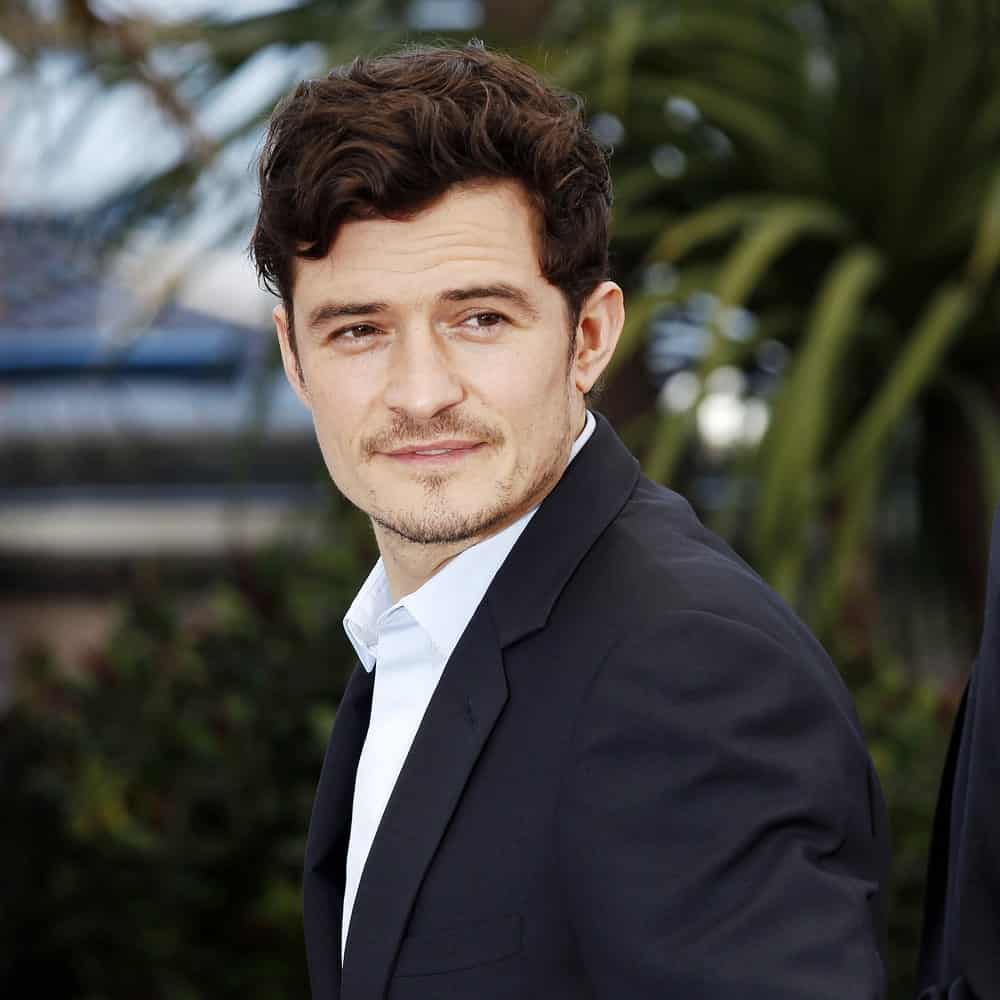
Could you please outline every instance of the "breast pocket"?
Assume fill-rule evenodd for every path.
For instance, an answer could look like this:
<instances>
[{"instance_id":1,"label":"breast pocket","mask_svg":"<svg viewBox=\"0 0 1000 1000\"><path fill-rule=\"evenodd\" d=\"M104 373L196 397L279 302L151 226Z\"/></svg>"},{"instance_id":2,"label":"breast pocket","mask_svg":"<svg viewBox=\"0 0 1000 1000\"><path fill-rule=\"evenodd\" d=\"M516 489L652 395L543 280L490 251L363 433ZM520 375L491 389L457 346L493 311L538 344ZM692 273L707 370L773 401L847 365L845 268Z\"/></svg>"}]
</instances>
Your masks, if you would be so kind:
<instances>
[{"instance_id":1,"label":"breast pocket","mask_svg":"<svg viewBox=\"0 0 1000 1000\"><path fill-rule=\"evenodd\" d=\"M522 921L519 914L509 914L504 916L464 924L429 932L422 932L410 935L403 940L394 971L394 977L418 976L460 971L500 960L517 954L522 948Z\"/></svg>"}]
</instances>

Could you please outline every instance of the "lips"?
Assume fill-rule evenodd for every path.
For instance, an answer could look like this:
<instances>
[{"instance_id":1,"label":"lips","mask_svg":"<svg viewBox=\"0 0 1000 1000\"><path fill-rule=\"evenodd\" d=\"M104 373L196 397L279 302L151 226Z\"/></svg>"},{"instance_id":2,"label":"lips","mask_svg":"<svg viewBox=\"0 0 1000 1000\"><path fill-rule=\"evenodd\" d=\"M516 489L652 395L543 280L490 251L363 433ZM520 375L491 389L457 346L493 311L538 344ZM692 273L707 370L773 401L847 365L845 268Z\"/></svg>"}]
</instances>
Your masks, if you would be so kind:
<instances>
[{"instance_id":1,"label":"lips","mask_svg":"<svg viewBox=\"0 0 1000 1000\"><path fill-rule=\"evenodd\" d=\"M446 455L451 453L469 451L478 447L480 443L472 441L443 441L430 443L410 445L387 453L393 457L416 456L432 457Z\"/></svg>"},{"instance_id":2,"label":"lips","mask_svg":"<svg viewBox=\"0 0 1000 1000\"><path fill-rule=\"evenodd\" d=\"M459 462L476 453L484 446L482 442L470 441L437 441L408 445L383 454L389 459L412 465L447 465Z\"/></svg>"}]
</instances>

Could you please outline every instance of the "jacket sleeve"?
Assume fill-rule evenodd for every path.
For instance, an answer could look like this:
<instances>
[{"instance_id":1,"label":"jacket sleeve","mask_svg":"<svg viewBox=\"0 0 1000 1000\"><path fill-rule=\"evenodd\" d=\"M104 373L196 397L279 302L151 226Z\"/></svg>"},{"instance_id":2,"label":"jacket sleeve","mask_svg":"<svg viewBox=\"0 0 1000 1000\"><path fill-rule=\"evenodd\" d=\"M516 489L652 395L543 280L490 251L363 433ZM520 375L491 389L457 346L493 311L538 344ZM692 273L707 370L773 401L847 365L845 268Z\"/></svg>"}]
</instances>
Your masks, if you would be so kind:
<instances>
[{"instance_id":1,"label":"jacket sleeve","mask_svg":"<svg viewBox=\"0 0 1000 1000\"><path fill-rule=\"evenodd\" d=\"M871 1000L885 996L885 973L879 947L879 923L887 864L880 792L840 679L807 645L796 656L756 627L705 612L685 611L665 614L657 628L619 644L595 675L575 726L573 758L558 801L557 848L571 924L596 999L694 997L708 1000Z\"/></svg>"}]
</instances>

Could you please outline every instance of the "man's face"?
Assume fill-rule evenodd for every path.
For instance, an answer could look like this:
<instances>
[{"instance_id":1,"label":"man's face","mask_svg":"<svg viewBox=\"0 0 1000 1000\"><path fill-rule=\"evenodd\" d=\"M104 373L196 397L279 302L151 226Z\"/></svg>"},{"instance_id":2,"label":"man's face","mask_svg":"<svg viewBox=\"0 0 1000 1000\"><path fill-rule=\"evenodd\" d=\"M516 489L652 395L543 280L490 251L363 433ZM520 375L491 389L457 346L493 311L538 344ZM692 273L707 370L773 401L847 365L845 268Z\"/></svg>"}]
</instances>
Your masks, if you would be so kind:
<instances>
[{"instance_id":1,"label":"man's face","mask_svg":"<svg viewBox=\"0 0 1000 1000\"><path fill-rule=\"evenodd\" d=\"M565 298L539 273L533 212L520 187L509 181L453 188L430 208L406 221L375 219L345 223L325 259L296 261L292 308L303 382L298 382L281 306L274 312L287 373L312 414L322 455L338 489L382 528L415 543L438 544L474 540L516 519L547 495L564 470L571 444L584 423L583 393L596 377L581 371L571 355L571 332Z\"/></svg>"}]
</instances>

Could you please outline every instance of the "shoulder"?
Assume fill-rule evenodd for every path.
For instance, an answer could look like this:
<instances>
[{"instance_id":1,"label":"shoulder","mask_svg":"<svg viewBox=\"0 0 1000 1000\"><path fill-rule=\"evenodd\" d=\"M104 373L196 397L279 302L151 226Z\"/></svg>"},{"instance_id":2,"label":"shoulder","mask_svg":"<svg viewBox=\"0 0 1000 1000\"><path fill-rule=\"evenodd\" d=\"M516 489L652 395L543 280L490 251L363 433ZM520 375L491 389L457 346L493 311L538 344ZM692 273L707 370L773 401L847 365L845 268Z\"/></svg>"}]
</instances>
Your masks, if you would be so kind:
<instances>
[{"instance_id":1,"label":"shoulder","mask_svg":"<svg viewBox=\"0 0 1000 1000\"><path fill-rule=\"evenodd\" d=\"M586 557L584 570L603 581L606 606L621 616L629 632L642 631L662 621L665 615L704 615L735 626L752 627L780 644L815 643L807 629L775 591L719 536L704 526L684 496L641 477L631 497Z\"/></svg>"},{"instance_id":2,"label":"shoulder","mask_svg":"<svg viewBox=\"0 0 1000 1000\"><path fill-rule=\"evenodd\" d=\"M723 685L737 691L752 685L770 692L795 690L797 697L816 699L858 731L853 706L840 674L819 642L791 608L724 540L704 526L682 495L641 478L633 494L584 559L566 592L563 612L576 633L592 637L600 630L602 641L588 641L587 648L604 650L603 663L590 662L596 684L617 683L630 673L659 688L669 700L692 694L699 697Z\"/></svg>"}]
</instances>

